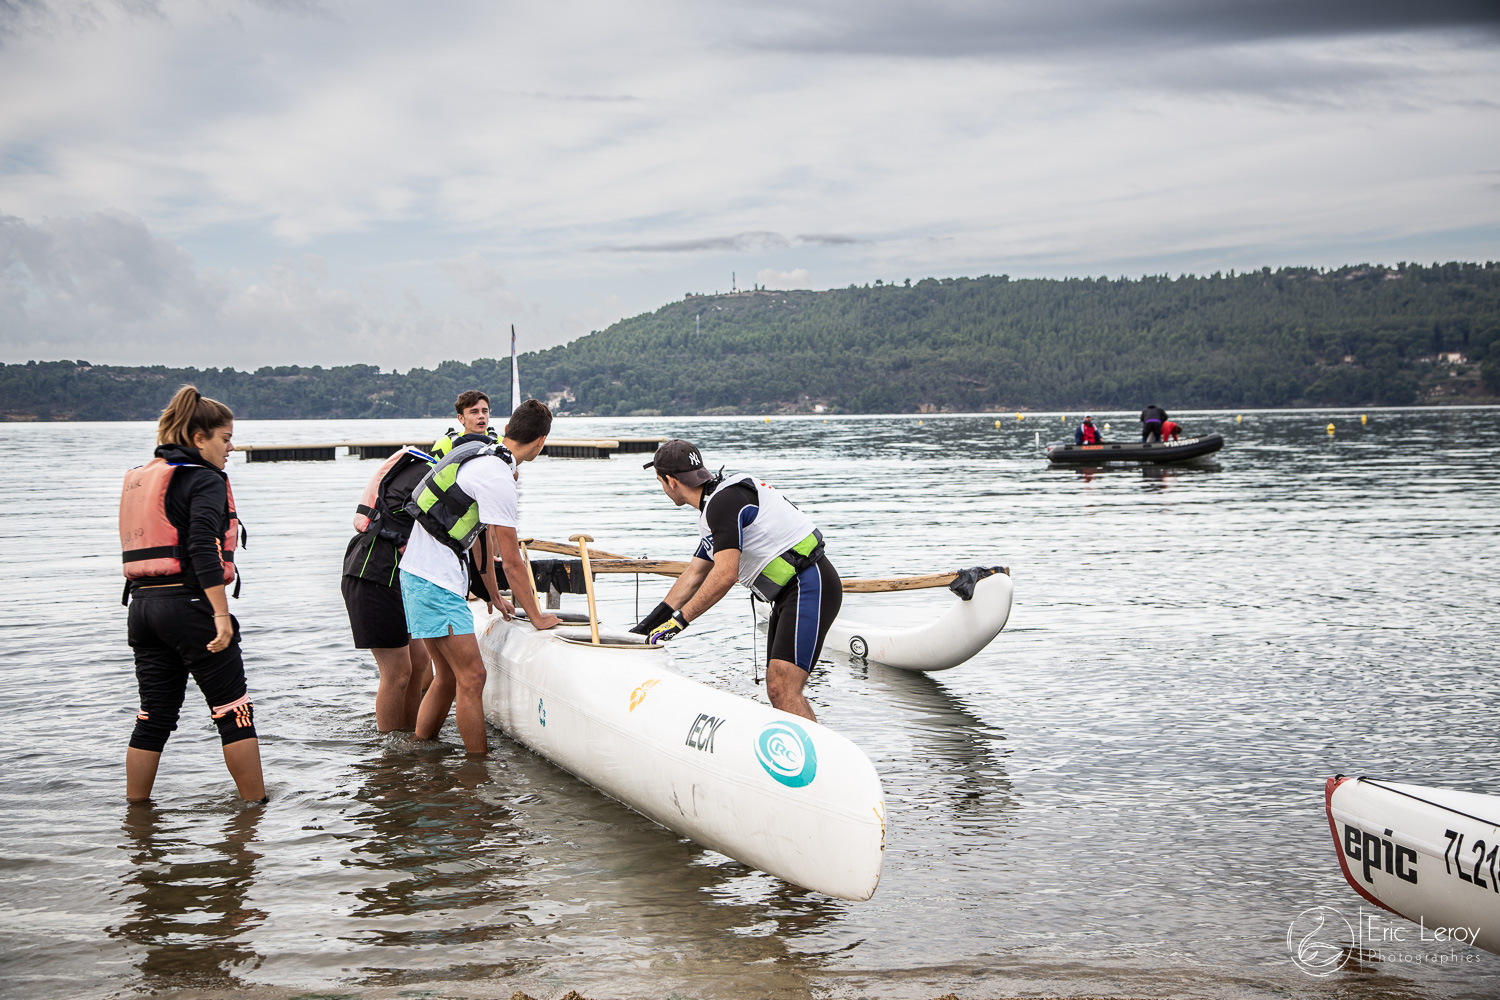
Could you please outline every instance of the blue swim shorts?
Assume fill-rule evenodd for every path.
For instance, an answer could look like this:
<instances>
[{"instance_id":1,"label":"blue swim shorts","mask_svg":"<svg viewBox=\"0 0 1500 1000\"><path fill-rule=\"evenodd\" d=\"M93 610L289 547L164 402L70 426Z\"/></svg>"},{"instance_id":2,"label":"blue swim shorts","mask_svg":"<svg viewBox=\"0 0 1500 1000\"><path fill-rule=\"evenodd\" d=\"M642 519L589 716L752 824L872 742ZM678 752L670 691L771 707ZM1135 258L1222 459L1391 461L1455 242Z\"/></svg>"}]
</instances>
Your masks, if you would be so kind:
<instances>
[{"instance_id":1,"label":"blue swim shorts","mask_svg":"<svg viewBox=\"0 0 1500 1000\"><path fill-rule=\"evenodd\" d=\"M415 638L429 638L453 635L473 634L475 630L473 615L466 601L458 595L423 578L401 569L401 591L408 631Z\"/></svg>"}]
</instances>

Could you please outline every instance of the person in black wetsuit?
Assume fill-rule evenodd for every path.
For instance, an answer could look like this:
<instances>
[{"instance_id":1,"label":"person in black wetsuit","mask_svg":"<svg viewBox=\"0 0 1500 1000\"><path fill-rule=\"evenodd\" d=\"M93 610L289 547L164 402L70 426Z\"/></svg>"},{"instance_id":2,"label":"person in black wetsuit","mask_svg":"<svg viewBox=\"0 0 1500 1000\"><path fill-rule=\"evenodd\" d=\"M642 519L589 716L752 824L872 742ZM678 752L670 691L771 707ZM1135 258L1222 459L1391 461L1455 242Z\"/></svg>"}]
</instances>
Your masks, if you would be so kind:
<instances>
[{"instance_id":1,"label":"person in black wetsuit","mask_svg":"<svg viewBox=\"0 0 1500 1000\"><path fill-rule=\"evenodd\" d=\"M816 722L816 716L802 691L843 599L840 576L824 554L823 537L810 518L777 491L746 474L713 475L707 471L697 447L681 439L663 444L645 467L654 469L663 491L678 506L690 505L699 511L699 544L694 556L660 605L630 631L648 635L653 643L671 639L725 596L737 580L771 604L767 652L767 693L774 707Z\"/></svg>"},{"instance_id":2,"label":"person in black wetsuit","mask_svg":"<svg viewBox=\"0 0 1500 1000\"><path fill-rule=\"evenodd\" d=\"M183 386L164 410L158 425L158 446L152 461L125 474L119 521L128 606L128 635L134 658L141 704L126 756L126 798L133 803L150 799L163 747L176 727L189 675L196 681L220 735L224 760L242 799L261 803L266 797L253 712L242 660L238 622L228 610L226 585L238 580L233 554L244 537L224 467L232 449L233 413L220 402L202 397L194 386Z\"/></svg>"},{"instance_id":3,"label":"person in black wetsuit","mask_svg":"<svg viewBox=\"0 0 1500 1000\"><path fill-rule=\"evenodd\" d=\"M1145 407L1141 413L1140 418L1142 425L1142 444L1151 441L1161 442L1162 438L1161 430L1164 423L1169 417L1165 411L1154 403Z\"/></svg>"}]
</instances>

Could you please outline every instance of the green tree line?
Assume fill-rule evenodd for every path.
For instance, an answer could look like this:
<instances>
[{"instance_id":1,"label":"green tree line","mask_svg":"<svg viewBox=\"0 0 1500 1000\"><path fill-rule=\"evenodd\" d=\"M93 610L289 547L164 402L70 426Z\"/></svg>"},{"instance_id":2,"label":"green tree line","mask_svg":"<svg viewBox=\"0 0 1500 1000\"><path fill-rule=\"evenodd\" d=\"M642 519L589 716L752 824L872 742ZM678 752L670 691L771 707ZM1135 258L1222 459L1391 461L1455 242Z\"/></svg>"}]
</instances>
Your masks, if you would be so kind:
<instances>
[{"instance_id":1,"label":"green tree line","mask_svg":"<svg viewBox=\"0 0 1500 1000\"><path fill-rule=\"evenodd\" d=\"M1013 280L1004 275L871 285L837 290L693 295L558 347L521 356L523 387L568 413L764 413L822 405L834 412L907 412L919 410L1134 408L1151 401L1180 408L1411 404L1439 354L1457 352L1482 368L1487 392L1500 396L1500 263L1269 269L1203 276ZM0 415L7 419L154 419L177 386L190 380L245 418L445 417L459 391L478 385L508 397L509 360L482 359L395 374L367 365L235 369L93 366L83 361L29 362L0 368Z\"/></svg>"}]
</instances>

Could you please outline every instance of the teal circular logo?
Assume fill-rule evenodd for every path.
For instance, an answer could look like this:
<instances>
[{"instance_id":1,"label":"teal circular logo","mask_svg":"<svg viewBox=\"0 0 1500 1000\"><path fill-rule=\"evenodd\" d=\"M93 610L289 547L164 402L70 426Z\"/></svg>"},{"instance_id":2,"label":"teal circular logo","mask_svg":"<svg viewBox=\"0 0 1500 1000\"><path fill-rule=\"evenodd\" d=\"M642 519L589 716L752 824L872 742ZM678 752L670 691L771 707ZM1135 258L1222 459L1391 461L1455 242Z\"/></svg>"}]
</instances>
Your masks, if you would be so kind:
<instances>
[{"instance_id":1,"label":"teal circular logo","mask_svg":"<svg viewBox=\"0 0 1500 1000\"><path fill-rule=\"evenodd\" d=\"M778 782L789 787L802 787L811 783L816 776L817 758L813 742L801 727L789 721L775 721L764 726L756 740L756 756L765 771Z\"/></svg>"}]
</instances>

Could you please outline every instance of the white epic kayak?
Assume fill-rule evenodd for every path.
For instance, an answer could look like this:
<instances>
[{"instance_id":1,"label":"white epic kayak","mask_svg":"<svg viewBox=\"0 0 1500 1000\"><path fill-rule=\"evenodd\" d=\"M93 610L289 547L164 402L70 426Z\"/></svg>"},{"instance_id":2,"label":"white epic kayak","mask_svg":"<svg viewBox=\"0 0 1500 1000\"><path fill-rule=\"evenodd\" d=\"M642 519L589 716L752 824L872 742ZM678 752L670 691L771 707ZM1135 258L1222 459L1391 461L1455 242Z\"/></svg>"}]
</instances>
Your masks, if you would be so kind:
<instances>
[{"instance_id":1,"label":"white epic kayak","mask_svg":"<svg viewBox=\"0 0 1500 1000\"><path fill-rule=\"evenodd\" d=\"M540 632L524 621L489 617L478 602L474 616L487 675L483 701L487 719L517 741L642 815L708 848L799 886L849 900L868 900L876 889L883 865L885 809L880 780L869 758L848 739L818 724L697 682L676 672L666 647L648 645L640 635L602 631L600 647L590 644L588 626L566 625Z\"/></svg>"},{"instance_id":2,"label":"white epic kayak","mask_svg":"<svg viewBox=\"0 0 1500 1000\"><path fill-rule=\"evenodd\" d=\"M1500 797L1341 775L1328 779L1325 790L1326 810L1342 872L1353 889L1369 902L1422 925L1435 940L1458 940L1500 953L1500 815Z\"/></svg>"},{"instance_id":3,"label":"white epic kayak","mask_svg":"<svg viewBox=\"0 0 1500 1000\"><path fill-rule=\"evenodd\" d=\"M824 646L824 653L835 653L906 670L928 672L949 669L967 661L988 645L1007 623L1014 588L1007 571L984 577L975 584L972 597L966 601L955 597L942 614L926 622L909 625L875 625L847 619L841 614L830 626ZM757 600L755 607L758 618L766 620L770 606Z\"/></svg>"}]
</instances>

